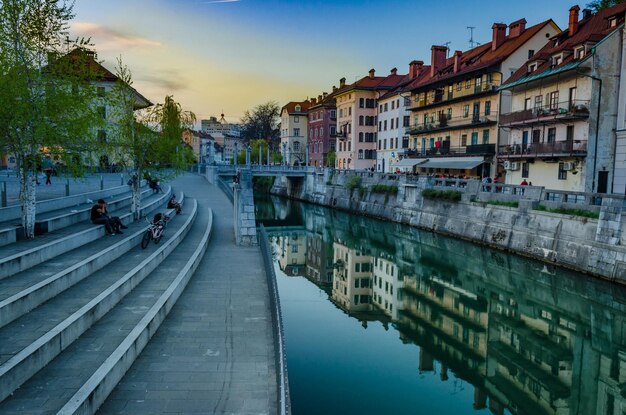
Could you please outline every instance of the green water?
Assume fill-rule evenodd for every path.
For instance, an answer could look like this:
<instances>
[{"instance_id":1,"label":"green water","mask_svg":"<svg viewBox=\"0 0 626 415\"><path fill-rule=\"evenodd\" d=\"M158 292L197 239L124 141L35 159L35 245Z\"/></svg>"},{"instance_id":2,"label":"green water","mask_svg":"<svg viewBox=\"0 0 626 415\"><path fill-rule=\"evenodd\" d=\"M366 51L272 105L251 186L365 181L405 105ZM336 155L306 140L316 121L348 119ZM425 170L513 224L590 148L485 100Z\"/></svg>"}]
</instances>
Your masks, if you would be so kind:
<instances>
[{"instance_id":1,"label":"green water","mask_svg":"<svg viewBox=\"0 0 626 415\"><path fill-rule=\"evenodd\" d=\"M257 219L268 228L275 258L284 321L293 414L498 414L623 415L626 409L626 289L537 262L419 230L308 205L274 198L257 200Z\"/></svg>"}]
</instances>

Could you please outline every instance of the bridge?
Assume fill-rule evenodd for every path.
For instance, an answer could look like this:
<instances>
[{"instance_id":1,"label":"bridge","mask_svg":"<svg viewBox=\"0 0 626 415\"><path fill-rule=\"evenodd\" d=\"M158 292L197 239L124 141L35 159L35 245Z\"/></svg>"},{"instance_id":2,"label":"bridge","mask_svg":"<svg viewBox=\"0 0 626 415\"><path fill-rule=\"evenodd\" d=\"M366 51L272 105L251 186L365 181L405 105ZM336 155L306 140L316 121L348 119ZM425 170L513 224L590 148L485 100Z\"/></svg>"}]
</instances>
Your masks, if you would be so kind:
<instances>
[{"instance_id":1,"label":"bridge","mask_svg":"<svg viewBox=\"0 0 626 415\"><path fill-rule=\"evenodd\" d=\"M253 176L275 176L298 177L304 177L308 174L312 174L316 171L316 167L282 165L269 165L247 164L241 165L217 165L217 174L220 176L234 176L239 171L250 171Z\"/></svg>"}]
</instances>

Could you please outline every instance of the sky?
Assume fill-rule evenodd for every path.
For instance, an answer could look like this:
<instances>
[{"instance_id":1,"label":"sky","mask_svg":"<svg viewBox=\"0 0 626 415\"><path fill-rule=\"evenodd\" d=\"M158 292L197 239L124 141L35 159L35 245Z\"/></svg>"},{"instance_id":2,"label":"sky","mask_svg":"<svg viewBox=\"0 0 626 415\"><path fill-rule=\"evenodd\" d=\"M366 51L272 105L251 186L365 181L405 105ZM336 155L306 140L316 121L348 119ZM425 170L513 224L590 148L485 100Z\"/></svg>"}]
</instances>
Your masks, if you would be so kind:
<instances>
[{"instance_id":1,"label":"sky","mask_svg":"<svg viewBox=\"0 0 626 415\"><path fill-rule=\"evenodd\" d=\"M491 0L336 0L332 1L238 0L76 0L71 28L72 35L90 38L104 66L114 71L118 57L133 72L134 87L153 102L162 102L170 94L187 110L193 111L199 120L224 113L229 122L238 122L246 111L268 101L275 101L281 106L290 101L299 101L328 92L344 76L349 84L366 75L372 67L378 75L385 75L395 66L401 74L407 73L410 60L422 60L429 65L431 46L449 43L450 51L469 49L470 26L474 27L474 41L485 43L491 41L491 27L494 22L509 23L524 17L530 26L551 18L563 29L567 26L569 9L575 0L535 0L513 1Z\"/></svg>"}]
</instances>

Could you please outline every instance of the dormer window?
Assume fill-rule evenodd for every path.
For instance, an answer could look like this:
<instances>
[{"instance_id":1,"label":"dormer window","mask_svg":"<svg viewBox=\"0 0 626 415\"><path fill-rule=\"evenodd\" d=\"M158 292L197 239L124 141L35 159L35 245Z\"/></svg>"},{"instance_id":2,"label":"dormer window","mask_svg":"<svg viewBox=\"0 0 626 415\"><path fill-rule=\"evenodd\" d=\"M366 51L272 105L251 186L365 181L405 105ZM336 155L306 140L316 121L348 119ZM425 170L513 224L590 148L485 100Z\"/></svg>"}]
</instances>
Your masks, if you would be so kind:
<instances>
[{"instance_id":1,"label":"dormer window","mask_svg":"<svg viewBox=\"0 0 626 415\"><path fill-rule=\"evenodd\" d=\"M574 49L574 57L576 60L580 60L584 58L585 54L585 47L583 46L579 46Z\"/></svg>"},{"instance_id":2,"label":"dormer window","mask_svg":"<svg viewBox=\"0 0 626 415\"><path fill-rule=\"evenodd\" d=\"M609 23L609 28L613 28L617 26L617 17L615 16L613 16L608 19Z\"/></svg>"},{"instance_id":3,"label":"dormer window","mask_svg":"<svg viewBox=\"0 0 626 415\"><path fill-rule=\"evenodd\" d=\"M301 112L301 107L300 105L296 105L295 107L295 111L297 112Z\"/></svg>"},{"instance_id":4,"label":"dormer window","mask_svg":"<svg viewBox=\"0 0 626 415\"><path fill-rule=\"evenodd\" d=\"M528 65L528 72L530 73L534 72L537 68L537 63L535 62Z\"/></svg>"},{"instance_id":5,"label":"dormer window","mask_svg":"<svg viewBox=\"0 0 626 415\"><path fill-rule=\"evenodd\" d=\"M563 54L561 53L562 54L553 55L552 58L552 66L557 66L561 64L563 60Z\"/></svg>"}]
</instances>

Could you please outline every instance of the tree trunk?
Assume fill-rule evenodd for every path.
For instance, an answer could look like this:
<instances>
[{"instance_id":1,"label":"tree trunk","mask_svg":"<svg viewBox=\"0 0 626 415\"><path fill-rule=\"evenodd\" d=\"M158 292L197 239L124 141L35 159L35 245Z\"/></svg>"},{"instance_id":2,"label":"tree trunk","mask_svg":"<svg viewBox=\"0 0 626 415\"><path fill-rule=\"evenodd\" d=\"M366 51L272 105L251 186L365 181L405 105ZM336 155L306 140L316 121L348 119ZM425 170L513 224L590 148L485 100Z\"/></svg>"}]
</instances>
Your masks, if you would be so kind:
<instances>
[{"instance_id":1,"label":"tree trunk","mask_svg":"<svg viewBox=\"0 0 626 415\"><path fill-rule=\"evenodd\" d=\"M133 217L135 221L140 220L141 192L141 169L137 169L136 174L137 179L132 181L132 199L131 212L133 212Z\"/></svg>"},{"instance_id":2,"label":"tree trunk","mask_svg":"<svg viewBox=\"0 0 626 415\"><path fill-rule=\"evenodd\" d=\"M37 171L33 172L27 169L21 168L20 170L20 200L22 207L22 224L24 231L25 237L32 240L35 236L36 195L36 186L37 176L36 178Z\"/></svg>"}]
</instances>

